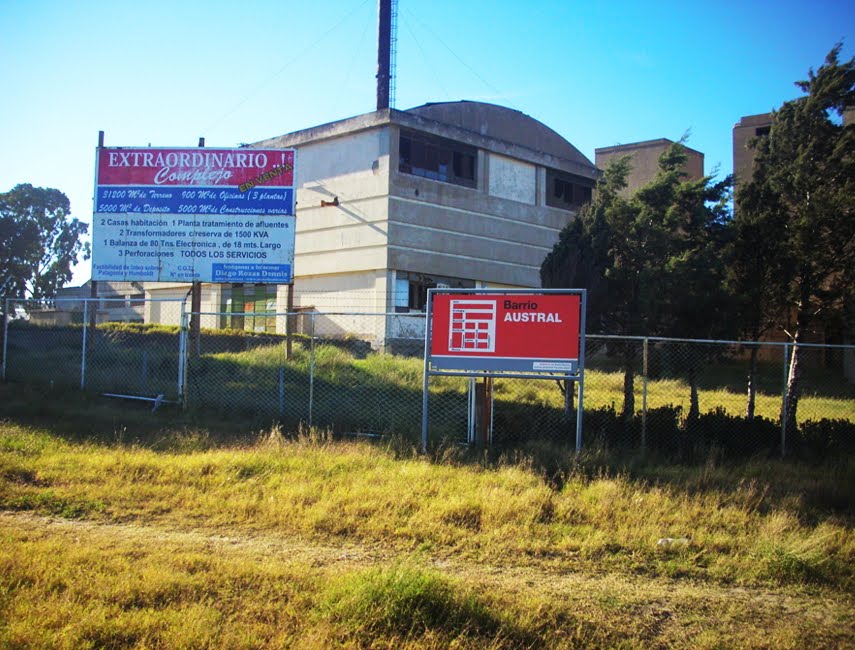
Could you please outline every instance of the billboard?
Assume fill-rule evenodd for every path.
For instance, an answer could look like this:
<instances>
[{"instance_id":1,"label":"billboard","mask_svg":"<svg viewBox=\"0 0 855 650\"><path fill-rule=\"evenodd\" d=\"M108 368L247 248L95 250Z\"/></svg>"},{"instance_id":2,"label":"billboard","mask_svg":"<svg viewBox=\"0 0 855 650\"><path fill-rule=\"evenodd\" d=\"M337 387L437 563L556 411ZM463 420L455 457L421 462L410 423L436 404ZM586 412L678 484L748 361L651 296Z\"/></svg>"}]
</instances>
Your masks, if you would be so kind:
<instances>
[{"instance_id":1,"label":"billboard","mask_svg":"<svg viewBox=\"0 0 855 650\"><path fill-rule=\"evenodd\" d=\"M92 280L184 282L287 283L292 282L295 228L295 149L107 148L97 148L92 251Z\"/></svg>"},{"instance_id":2,"label":"billboard","mask_svg":"<svg viewBox=\"0 0 855 650\"><path fill-rule=\"evenodd\" d=\"M582 301L580 293L493 292L432 293L429 351L431 370L507 371L576 374L579 370Z\"/></svg>"}]
</instances>

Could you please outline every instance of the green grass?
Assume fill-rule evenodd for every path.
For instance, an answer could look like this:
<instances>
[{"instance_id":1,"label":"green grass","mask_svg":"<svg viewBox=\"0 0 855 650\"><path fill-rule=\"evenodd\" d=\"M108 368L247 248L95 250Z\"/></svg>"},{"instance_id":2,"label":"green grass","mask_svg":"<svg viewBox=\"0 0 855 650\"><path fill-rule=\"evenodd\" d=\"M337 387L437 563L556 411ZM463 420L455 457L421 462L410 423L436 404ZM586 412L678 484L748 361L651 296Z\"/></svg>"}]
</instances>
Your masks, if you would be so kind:
<instances>
[{"instance_id":1,"label":"green grass","mask_svg":"<svg viewBox=\"0 0 855 650\"><path fill-rule=\"evenodd\" d=\"M761 460L739 464L667 465L595 455L578 458L565 448L551 447L505 457L475 456L454 447L440 448L431 458L418 455L405 441L341 442L324 431L269 429L238 434L215 428L171 427L161 415L94 401L75 411L76 394L59 397L53 406L66 414L62 421L32 403L38 395L7 385L0 387L5 420L0 429L0 647L410 647L414 648L627 647L793 647L844 646L855 643L855 510L855 462L818 465ZM549 458L559 473L546 474L541 459ZM661 538L680 538L676 544L658 544Z\"/></svg>"},{"instance_id":2,"label":"green grass","mask_svg":"<svg viewBox=\"0 0 855 650\"><path fill-rule=\"evenodd\" d=\"M0 515L0 644L4 647L75 648L306 648L357 647L510 649L525 648L773 647L777 648L844 647L852 640L851 601L843 597L824 602L796 593L711 588L677 580L654 583L611 576L587 576L445 563L442 571L417 558L376 560L330 548L309 547L257 537L227 538L125 525L68 525L61 521Z\"/></svg>"},{"instance_id":3,"label":"green grass","mask_svg":"<svg viewBox=\"0 0 855 650\"><path fill-rule=\"evenodd\" d=\"M855 588L855 541L846 522L824 512L840 512L840 504L854 495L855 465L789 470L786 462L740 465L734 477L730 466L695 469L707 481L704 489L690 470L663 483L667 471L608 472L593 476L581 468L564 476L559 490L549 485L532 467L502 461L491 467L437 463L393 449L354 443L338 443L316 433L288 440L275 432L248 446L185 451L159 451L136 446L73 444L56 440L37 451L21 442L33 435L6 424L0 462L0 507L64 516L114 520L152 519L173 527L196 521L213 528L249 526L258 531L286 530L315 538L353 537L367 543L384 543L403 551L441 548L479 561L498 562L509 555L536 563L567 562L581 570L611 569L660 576L677 574L714 582L789 583L786 558L800 561L813 580L849 591ZM771 487L774 474L791 473L798 490L780 491ZM677 553L663 553L656 541L668 537L690 539ZM835 495L834 488L842 492L823 503L822 494ZM821 524L804 523L809 516Z\"/></svg>"}]
</instances>

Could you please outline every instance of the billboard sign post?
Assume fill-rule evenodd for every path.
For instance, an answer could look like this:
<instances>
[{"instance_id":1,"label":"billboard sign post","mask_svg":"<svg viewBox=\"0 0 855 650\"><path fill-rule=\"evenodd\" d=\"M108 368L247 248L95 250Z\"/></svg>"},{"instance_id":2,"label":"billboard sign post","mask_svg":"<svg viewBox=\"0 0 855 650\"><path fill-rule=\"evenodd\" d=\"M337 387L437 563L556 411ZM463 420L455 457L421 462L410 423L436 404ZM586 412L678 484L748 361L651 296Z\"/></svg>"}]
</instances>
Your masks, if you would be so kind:
<instances>
[{"instance_id":1,"label":"billboard sign post","mask_svg":"<svg viewBox=\"0 0 855 650\"><path fill-rule=\"evenodd\" d=\"M185 282L284 283L292 282L295 227L295 150L177 148L97 148L93 233L93 280Z\"/></svg>"},{"instance_id":2,"label":"billboard sign post","mask_svg":"<svg viewBox=\"0 0 855 650\"><path fill-rule=\"evenodd\" d=\"M428 296L425 349L422 435L423 449L427 447L429 377L434 375L500 378L560 379L579 384L576 442L577 451L581 449L581 431L583 399L584 343L586 294L585 290L567 290L429 289Z\"/></svg>"}]
</instances>

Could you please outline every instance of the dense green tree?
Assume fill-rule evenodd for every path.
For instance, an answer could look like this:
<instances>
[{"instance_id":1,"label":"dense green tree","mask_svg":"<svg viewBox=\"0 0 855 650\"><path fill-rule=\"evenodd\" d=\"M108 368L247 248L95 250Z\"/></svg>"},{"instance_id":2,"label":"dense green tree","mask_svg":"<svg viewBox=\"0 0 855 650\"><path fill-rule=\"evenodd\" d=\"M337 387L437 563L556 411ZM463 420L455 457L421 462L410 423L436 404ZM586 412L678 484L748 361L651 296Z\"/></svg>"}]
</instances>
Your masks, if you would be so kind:
<instances>
[{"instance_id":1,"label":"dense green tree","mask_svg":"<svg viewBox=\"0 0 855 650\"><path fill-rule=\"evenodd\" d=\"M774 266L767 263L768 259L773 259L775 242L767 233L761 220L754 219L752 215L737 211L734 220L734 234L728 262L727 282L731 303L732 320L736 329L736 336L751 341L759 341L776 326L776 301L770 290ZM755 414L759 345L750 345L747 382L746 418L752 420Z\"/></svg>"},{"instance_id":2,"label":"dense green tree","mask_svg":"<svg viewBox=\"0 0 855 650\"><path fill-rule=\"evenodd\" d=\"M75 218L69 218L70 205L66 196L57 189L33 187L29 184L19 184L7 193L0 193L0 296L17 297L48 298L54 297L58 289L71 279L73 266L82 253L84 260L89 258L89 245L80 240L88 231L88 226Z\"/></svg>"},{"instance_id":3,"label":"dense green tree","mask_svg":"<svg viewBox=\"0 0 855 650\"><path fill-rule=\"evenodd\" d=\"M698 337L711 334L726 301L722 289L724 262L722 255L729 222L726 206L729 195L730 179L715 183L709 177L687 182L682 170L686 160L685 146L676 143L660 156L658 174L649 183L630 196L624 194L630 161L622 157L607 168L592 201L562 232L556 245L541 266L541 279L544 287L582 287L588 290L588 330L624 336L670 335ZM632 417L635 411L633 388L638 345L633 342L613 344L614 351L621 356L624 378L624 417ZM697 411L697 382L692 379L693 413ZM696 364L689 366L690 378L696 378Z\"/></svg>"},{"instance_id":4,"label":"dense green tree","mask_svg":"<svg viewBox=\"0 0 855 650\"><path fill-rule=\"evenodd\" d=\"M787 427L794 431L801 384L804 339L813 325L843 311L855 298L855 133L855 125L842 125L841 119L844 109L855 105L855 56L842 64L839 59L841 47L839 43L831 50L822 66L815 73L811 68L807 80L795 84L807 95L785 103L774 114L769 134L752 142L756 152L752 178L738 191L737 223L740 231L765 242L755 250L755 266L763 270L753 279L765 298L757 322L773 318L794 344L782 414Z\"/></svg>"},{"instance_id":5,"label":"dense green tree","mask_svg":"<svg viewBox=\"0 0 855 650\"><path fill-rule=\"evenodd\" d=\"M684 180L672 186L667 210L670 214L667 220L674 228L670 245L670 255L665 268L667 289L658 299L658 310L663 313L659 330L660 335L682 338L711 339L728 338L734 334L730 312L730 301L725 280L728 252L733 230L729 204L732 181L731 176L716 182L711 176L698 179ZM698 384L701 368L719 353L720 348L698 344L683 343L670 346L674 366L686 373L690 388L690 405L687 416L690 421L699 417Z\"/></svg>"}]
</instances>

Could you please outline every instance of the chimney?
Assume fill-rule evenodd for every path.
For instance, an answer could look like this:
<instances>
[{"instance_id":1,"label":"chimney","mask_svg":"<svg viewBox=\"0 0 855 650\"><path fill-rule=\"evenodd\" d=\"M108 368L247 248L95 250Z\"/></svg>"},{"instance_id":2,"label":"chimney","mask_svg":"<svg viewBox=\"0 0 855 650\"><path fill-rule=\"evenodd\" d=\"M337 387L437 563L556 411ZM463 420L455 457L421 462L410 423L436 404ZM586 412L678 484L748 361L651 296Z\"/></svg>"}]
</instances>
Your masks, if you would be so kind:
<instances>
[{"instance_id":1,"label":"chimney","mask_svg":"<svg viewBox=\"0 0 855 650\"><path fill-rule=\"evenodd\" d=\"M387 109L390 105L390 92L391 74L390 70L391 54L391 8L392 0L378 0L378 40L377 95L377 110Z\"/></svg>"}]
</instances>

